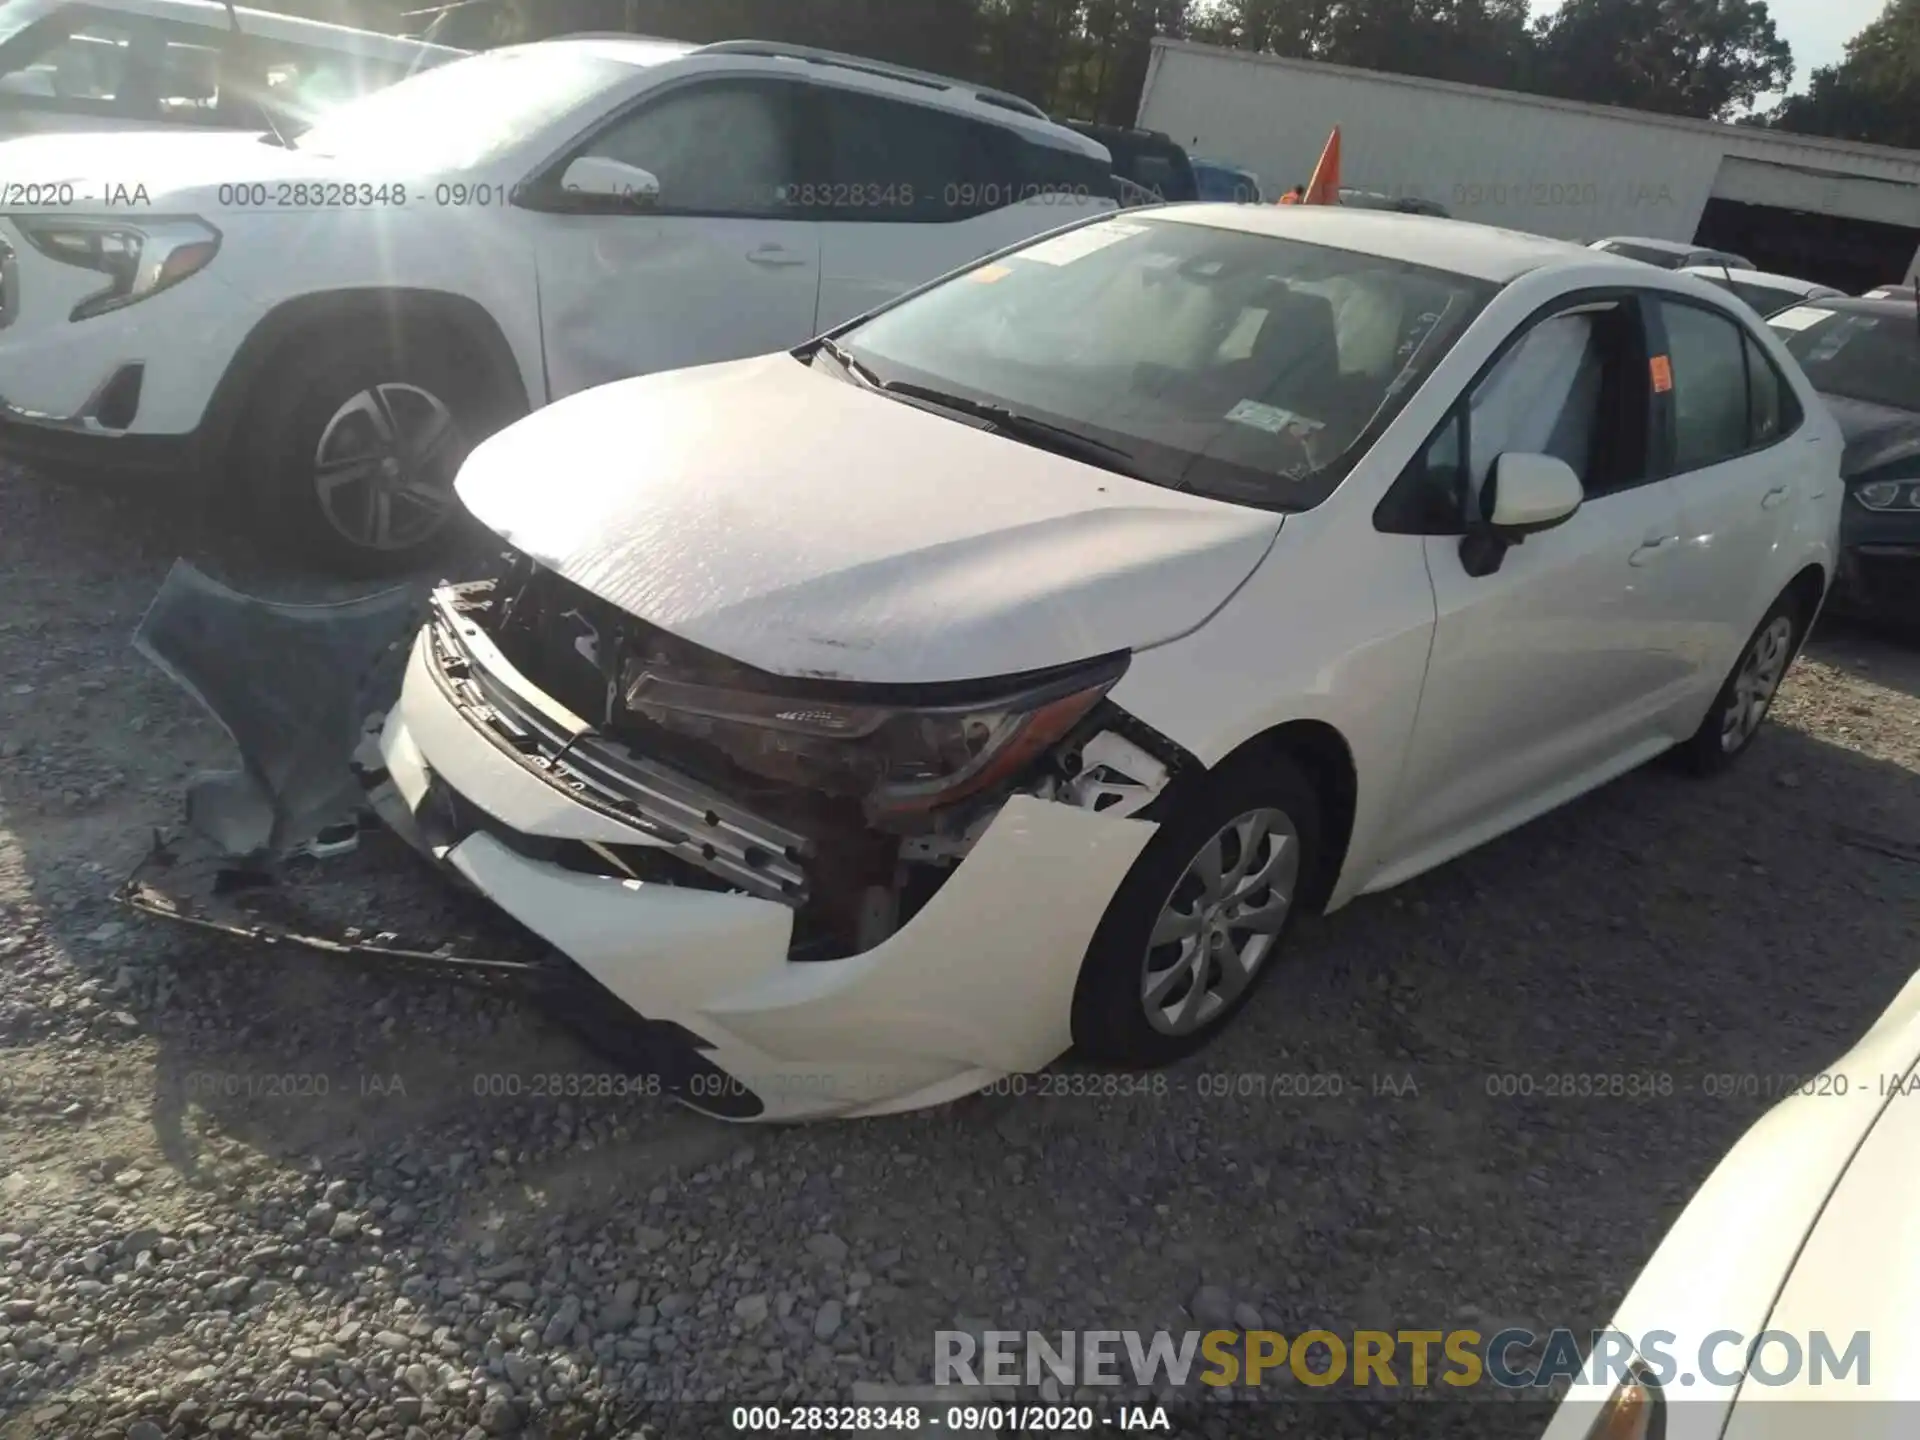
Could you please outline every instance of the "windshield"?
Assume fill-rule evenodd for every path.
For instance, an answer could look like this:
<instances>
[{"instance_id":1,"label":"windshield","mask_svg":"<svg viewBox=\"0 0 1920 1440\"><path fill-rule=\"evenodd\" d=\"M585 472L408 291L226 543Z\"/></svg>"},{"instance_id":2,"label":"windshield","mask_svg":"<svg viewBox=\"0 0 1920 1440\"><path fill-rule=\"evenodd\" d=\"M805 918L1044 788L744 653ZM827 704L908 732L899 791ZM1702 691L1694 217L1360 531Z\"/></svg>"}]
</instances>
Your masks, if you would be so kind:
<instances>
[{"instance_id":1,"label":"windshield","mask_svg":"<svg viewBox=\"0 0 1920 1440\"><path fill-rule=\"evenodd\" d=\"M564 49L528 49L483 54L441 65L333 110L293 142L298 150L418 171L461 170L487 164L551 122L584 105L634 73L631 65Z\"/></svg>"},{"instance_id":2,"label":"windshield","mask_svg":"<svg viewBox=\"0 0 1920 1440\"><path fill-rule=\"evenodd\" d=\"M1819 393L1920 413L1920 319L1839 312L1816 306L1800 306L1773 317L1769 322Z\"/></svg>"},{"instance_id":3,"label":"windshield","mask_svg":"<svg viewBox=\"0 0 1920 1440\"><path fill-rule=\"evenodd\" d=\"M1121 452L1129 470L1157 484L1266 508L1303 510L1324 500L1497 288L1485 282L1354 252L1194 223L1131 215L1069 230L966 273L871 319L841 337L841 347L883 382L904 381L1033 416Z\"/></svg>"}]
</instances>

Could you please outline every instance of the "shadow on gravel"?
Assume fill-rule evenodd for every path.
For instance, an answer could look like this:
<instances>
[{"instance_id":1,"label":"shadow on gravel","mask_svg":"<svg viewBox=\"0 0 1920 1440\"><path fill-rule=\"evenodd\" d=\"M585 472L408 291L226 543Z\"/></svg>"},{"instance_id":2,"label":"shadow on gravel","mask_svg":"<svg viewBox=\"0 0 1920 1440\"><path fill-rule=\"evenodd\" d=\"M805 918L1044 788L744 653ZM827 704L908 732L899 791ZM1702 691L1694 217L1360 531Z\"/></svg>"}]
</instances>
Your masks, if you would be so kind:
<instances>
[{"instance_id":1,"label":"shadow on gravel","mask_svg":"<svg viewBox=\"0 0 1920 1440\"><path fill-rule=\"evenodd\" d=\"M1600 1325L1671 1219L1728 1147L1799 1076L1816 1072L1855 1041L1920 960L1920 865L1839 842L1839 826L1920 842L1920 790L1912 770L1776 723L1734 774L1701 783L1652 766L1402 888L1300 926L1260 996L1216 1046L1178 1068L1141 1078L1064 1067L930 1113L816 1128L733 1130L674 1108L511 1000L394 982L322 960L207 938L107 910L104 898L174 812L185 769L229 763L217 733L125 647L145 600L182 550L239 585L259 585L254 559L208 557L163 509L0 480L0 742L21 746L0 767L0 866L17 868L26 898L0 920L75 968L37 977L73 998L55 1017L0 1007L0 1051L58 1036L68 1057L139 1038L158 1055L148 1117L168 1162L223 1195L261 1160L356 1177L392 1200L376 1223L415 1228L469 1270L529 1223L565 1216L570 1237L618 1221L650 1304L668 1291L701 1293L720 1256L794 1256L805 1236L828 1229L880 1277L863 1301L870 1373L930 1351L932 1332L978 1316L1013 1328L1190 1327L1199 1287L1220 1287L1278 1330ZM1426 1406L1368 1411L1366 1433L1438 1434ZM1474 1434L1523 1433L1510 1406L1444 1406ZM1822 632L1811 654L1841 667L1866 651L1839 629ZM1913 697L1915 669L1870 656L1866 678ZM268 1236L302 1219L267 1204L258 1222ZM29 961L0 948L0 975ZM1788 690L1824 683L1800 668Z\"/></svg>"}]
</instances>

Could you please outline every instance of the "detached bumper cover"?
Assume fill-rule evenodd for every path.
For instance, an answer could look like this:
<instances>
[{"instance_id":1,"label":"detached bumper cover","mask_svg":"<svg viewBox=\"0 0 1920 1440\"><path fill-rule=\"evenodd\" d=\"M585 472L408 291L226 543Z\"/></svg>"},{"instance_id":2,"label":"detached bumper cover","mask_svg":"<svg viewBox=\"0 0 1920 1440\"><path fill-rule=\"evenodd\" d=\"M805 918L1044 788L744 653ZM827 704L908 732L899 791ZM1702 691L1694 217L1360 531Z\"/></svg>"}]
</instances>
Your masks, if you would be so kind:
<instances>
[{"instance_id":1,"label":"detached bumper cover","mask_svg":"<svg viewBox=\"0 0 1920 1440\"><path fill-rule=\"evenodd\" d=\"M510 760L455 702L438 672L431 629L417 640L402 691L379 744L387 775L380 814L508 914L576 963L631 1011L701 1036L707 1058L726 1078L724 1099L750 1094L768 1120L873 1114L943 1103L1009 1073L1039 1069L1069 1049L1071 999L1085 950L1110 900L1156 827L1026 797L1012 796L957 871L912 920L881 945L847 959L790 961L793 910L772 899L579 872L535 856L540 839L673 848L675 839L586 803L555 780ZM459 838L436 836L422 818L444 816L439 789L487 817Z\"/></svg>"}]
</instances>

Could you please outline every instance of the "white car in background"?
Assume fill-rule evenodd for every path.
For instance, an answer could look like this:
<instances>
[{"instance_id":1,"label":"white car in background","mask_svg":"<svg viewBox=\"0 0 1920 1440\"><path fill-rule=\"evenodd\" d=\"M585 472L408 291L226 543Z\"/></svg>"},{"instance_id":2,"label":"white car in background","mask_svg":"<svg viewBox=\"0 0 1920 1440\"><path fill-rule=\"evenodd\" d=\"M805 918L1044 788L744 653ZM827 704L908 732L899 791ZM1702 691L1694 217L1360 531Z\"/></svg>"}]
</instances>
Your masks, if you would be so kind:
<instances>
[{"instance_id":1,"label":"white car in background","mask_svg":"<svg viewBox=\"0 0 1920 1440\"><path fill-rule=\"evenodd\" d=\"M154 129L181 126L233 130L294 129L311 123L334 106L468 53L447 46L288 15L225 5L219 0L5 0L0 5L0 139L41 132ZM9 174L8 192L24 192L39 177ZM22 193L0 199L7 207L28 203Z\"/></svg>"},{"instance_id":2,"label":"white car in background","mask_svg":"<svg viewBox=\"0 0 1920 1440\"><path fill-rule=\"evenodd\" d=\"M509 47L453 62L337 109L285 145L249 134L56 135L0 145L0 176L33 192L0 212L5 278L0 334L0 450L129 472L214 471L288 541L346 568L412 564L457 515L452 479L469 443L509 417L610 380L786 348L992 250L1115 206L1108 152L1013 97L854 58L755 42L694 46L633 38L586 38Z\"/></svg>"},{"instance_id":3,"label":"white car in background","mask_svg":"<svg viewBox=\"0 0 1920 1440\"><path fill-rule=\"evenodd\" d=\"M1700 771L1727 767L1750 745L1834 574L1840 433L1777 337L1715 287L1562 243L1441 219L1338 208L1190 204L1124 212L1001 254L799 350L626 381L556 403L480 445L458 481L464 503L516 553L505 573L439 591L362 774L389 825L551 947L595 990L601 1015L638 1015L689 1103L743 1119L871 1113L938 1103L1068 1051L1129 1068L1174 1061L1216 1036L1279 962L1289 916L1397 885L1673 748ZM180 575L154 606L141 645L219 710L257 778L323 773L271 716L348 715L362 673L334 637L317 663L290 611L271 615ZM298 843L316 791L291 799L259 783L229 852ZM211 894L149 909L205 916ZM337 638L335 606L309 623Z\"/></svg>"},{"instance_id":4,"label":"white car in background","mask_svg":"<svg viewBox=\"0 0 1920 1440\"><path fill-rule=\"evenodd\" d=\"M1913 1433L1912 1417L1920 1403L1920 1353L1910 1321L1920 1285L1920 1228L1912 1218L1920 1177L1920 987L1917 974L1852 1050L1817 1075L1722 1076L1728 1094L1789 1095L1737 1143L1693 1197L1625 1297L1607 1328L1622 1339L1616 1361L1572 1388L1546 1431L1545 1440L1888 1440ZM1623 1352L1656 1333L1662 1337L1659 1358ZM1755 1355L1745 1347L1771 1335ZM1814 1363L1816 1342L1829 1358Z\"/></svg>"},{"instance_id":5,"label":"white car in background","mask_svg":"<svg viewBox=\"0 0 1920 1440\"><path fill-rule=\"evenodd\" d=\"M1764 317L1807 300L1834 297L1845 298L1845 291L1794 277L1709 264L1683 266L1683 272L1720 287L1736 295Z\"/></svg>"}]
</instances>

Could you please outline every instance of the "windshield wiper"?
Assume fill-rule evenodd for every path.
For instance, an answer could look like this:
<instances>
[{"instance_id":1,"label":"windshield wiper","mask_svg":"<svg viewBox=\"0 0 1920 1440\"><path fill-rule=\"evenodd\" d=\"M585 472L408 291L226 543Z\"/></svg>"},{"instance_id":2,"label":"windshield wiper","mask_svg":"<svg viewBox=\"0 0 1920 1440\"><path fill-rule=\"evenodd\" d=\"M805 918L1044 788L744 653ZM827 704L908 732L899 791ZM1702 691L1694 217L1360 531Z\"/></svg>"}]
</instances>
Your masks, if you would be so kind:
<instances>
[{"instance_id":1,"label":"windshield wiper","mask_svg":"<svg viewBox=\"0 0 1920 1440\"><path fill-rule=\"evenodd\" d=\"M1131 452L1060 425L1012 410L1004 405L981 401L907 381L888 381L879 386L886 393L927 404L985 421L996 433L1136 479L1147 480Z\"/></svg>"},{"instance_id":2,"label":"windshield wiper","mask_svg":"<svg viewBox=\"0 0 1920 1440\"><path fill-rule=\"evenodd\" d=\"M887 388L872 369L853 357L829 337L815 341L815 353L825 353L850 374L867 386L878 389Z\"/></svg>"}]
</instances>

